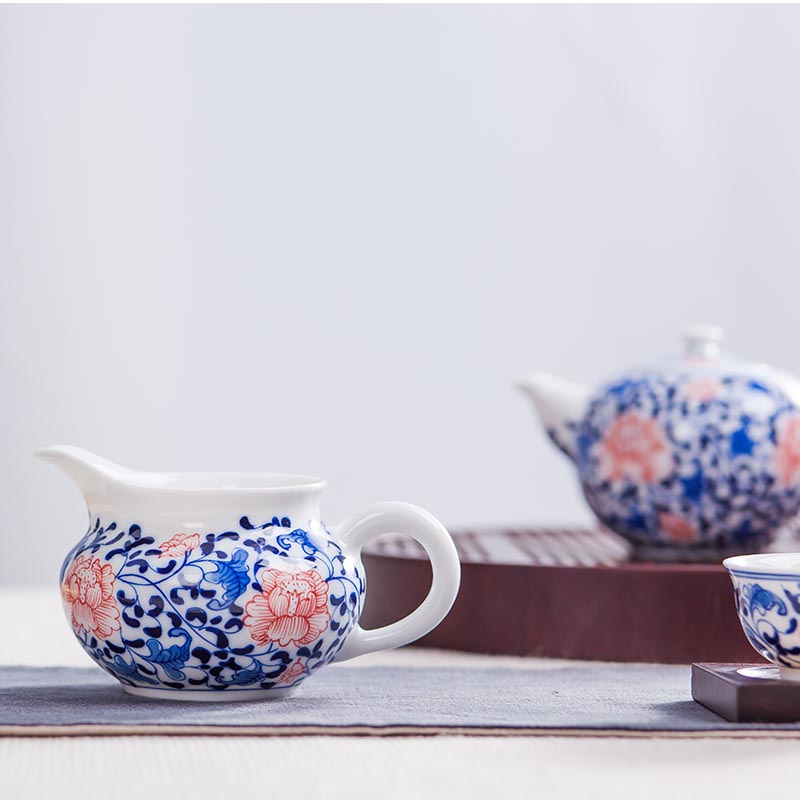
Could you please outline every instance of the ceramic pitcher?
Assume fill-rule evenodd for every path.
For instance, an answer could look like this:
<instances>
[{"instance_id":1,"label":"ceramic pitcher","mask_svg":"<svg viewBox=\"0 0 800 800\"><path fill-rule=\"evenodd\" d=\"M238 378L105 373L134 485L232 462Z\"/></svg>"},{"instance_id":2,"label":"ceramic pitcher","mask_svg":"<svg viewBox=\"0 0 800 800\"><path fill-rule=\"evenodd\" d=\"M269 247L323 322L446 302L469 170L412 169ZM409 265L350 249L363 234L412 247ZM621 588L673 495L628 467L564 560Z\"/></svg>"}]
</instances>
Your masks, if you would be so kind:
<instances>
[{"instance_id":1,"label":"ceramic pitcher","mask_svg":"<svg viewBox=\"0 0 800 800\"><path fill-rule=\"evenodd\" d=\"M75 636L92 659L121 682L126 692L147 697L187 700L239 700L286 696L324 665L412 642L438 625L453 605L460 582L460 564L452 539L442 524L422 508L399 502L378 503L361 510L334 528L321 522L319 506L326 482L314 477L283 474L159 473L130 470L73 446L55 446L36 454L64 470L82 492L89 510L89 529L66 557L59 578L64 609ZM367 542L386 532L404 532L419 541L431 560L434 581L424 602L406 618L381 628L366 631L359 624L367 583L360 552Z\"/></svg>"}]
</instances>

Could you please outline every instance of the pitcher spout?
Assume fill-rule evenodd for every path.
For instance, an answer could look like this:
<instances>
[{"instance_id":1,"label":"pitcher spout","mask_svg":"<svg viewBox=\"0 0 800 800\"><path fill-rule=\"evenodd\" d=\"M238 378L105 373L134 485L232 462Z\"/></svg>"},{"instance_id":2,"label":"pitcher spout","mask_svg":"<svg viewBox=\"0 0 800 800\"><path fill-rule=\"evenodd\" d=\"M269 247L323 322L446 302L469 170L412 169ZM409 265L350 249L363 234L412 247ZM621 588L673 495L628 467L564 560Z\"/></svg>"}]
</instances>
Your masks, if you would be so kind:
<instances>
[{"instance_id":1,"label":"pitcher spout","mask_svg":"<svg viewBox=\"0 0 800 800\"><path fill-rule=\"evenodd\" d=\"M542 372L534 372L517 380L516 384L532 401L549 436L566 455L574 461L576 457L576 430L587 409L590 391L586 386Z\"/></svg>"},{"instance_id":2,"label":"pitcher spout","mask_svg":"<svg viewBox=\"0 0 800 800\"><path fill-rule=\"evenodd\" d=\"M72 481L83 495L87 503L105 496L112 486L126 483L132 471L79 447L64 445L58 445L45 448L35 453L36 457L49 462L63 471Z\"/></svg>"}]
</instances>

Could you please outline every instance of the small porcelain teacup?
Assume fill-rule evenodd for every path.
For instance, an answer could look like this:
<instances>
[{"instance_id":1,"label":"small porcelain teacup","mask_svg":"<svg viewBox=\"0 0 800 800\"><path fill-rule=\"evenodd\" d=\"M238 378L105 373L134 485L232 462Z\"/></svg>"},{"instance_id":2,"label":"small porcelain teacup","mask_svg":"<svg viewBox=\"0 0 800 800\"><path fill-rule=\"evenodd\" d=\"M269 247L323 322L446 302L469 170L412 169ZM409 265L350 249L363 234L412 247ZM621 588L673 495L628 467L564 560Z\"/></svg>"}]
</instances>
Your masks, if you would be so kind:
<instances>
[{"instance_id":1,"label":"small porcelain teacup","mask_svg":"<svg viewBox=\"0 0 800 800\"><path fill-rule=\"evenodd\" d=\"M790 680L800 681L800 553L778 553L735 556L724 560L723 564L730 574L734 585L736 607L745 634L758 653L778 667L782 678Z\"/></svg>"}]
</instances>

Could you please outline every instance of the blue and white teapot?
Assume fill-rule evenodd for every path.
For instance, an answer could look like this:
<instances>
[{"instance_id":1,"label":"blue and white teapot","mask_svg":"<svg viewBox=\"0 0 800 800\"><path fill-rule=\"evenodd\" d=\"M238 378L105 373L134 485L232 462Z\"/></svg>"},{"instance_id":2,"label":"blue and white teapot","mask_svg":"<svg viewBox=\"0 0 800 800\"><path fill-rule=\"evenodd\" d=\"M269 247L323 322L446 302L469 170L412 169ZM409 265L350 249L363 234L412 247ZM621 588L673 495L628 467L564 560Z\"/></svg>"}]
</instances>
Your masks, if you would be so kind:
<instances>
[{"instance_id":1,"label":"blue and white teapot","mask_svg":"<svg viewBox=\"0 0 800 800\"><path fill-rule=\"evenodd\" d=\"M763 551L782 526L800 511L800 381L784 372L761 364L748 364L720 353L721 330L713 325L695 325L686 330L684 357L628 372L595 391L543 373L534 373L519 381L520 387L531 397L552 440L576 464L586 500L603 524L631 541L639 558L650 560L717 561L729 555Z\"/></svg>"}]
</instances>

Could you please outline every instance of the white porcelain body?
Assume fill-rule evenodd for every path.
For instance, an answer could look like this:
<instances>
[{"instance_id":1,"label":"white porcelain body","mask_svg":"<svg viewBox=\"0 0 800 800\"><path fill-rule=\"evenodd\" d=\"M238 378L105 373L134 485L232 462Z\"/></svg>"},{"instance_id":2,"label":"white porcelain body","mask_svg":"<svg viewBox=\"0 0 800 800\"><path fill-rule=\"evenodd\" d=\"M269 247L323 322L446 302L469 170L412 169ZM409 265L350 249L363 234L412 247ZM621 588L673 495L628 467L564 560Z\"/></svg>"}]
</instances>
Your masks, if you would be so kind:
<instances>
[{"instance_id":1,"label":"white porcelain body","mask_svg":"<svg viewBox=\"0 0 800 800\"><path fill-rule=\"evenodd\" d=\"M779 668L781 677L790 680L800 680L800 553L782 553L778 554L758 554L730 557L723 562L731 577L733 583L737 610L745 635L758 653Z\"/></svg>"},{"instance_id":2,"label":"white porcelain body","mask_svg":"<svg viewBox=\"0 0 800 800\"><path fill-rule=\"evenodd\" d=\"M398 502L378 503L360 511L333 529L321 521L319 507L325 481L294 475L144 473L125 469L77 448L59 446L36 454L62 468L81 489L89 510L90 528L65 559L60 577L65 610L76 637L93 660L121 681L126 691L146 696L196 700L239 700L285 696L324 664L408 643L424 635L442 620L456 599L461 567L450 535L433 516L418 507ZM388 532L404 532L418 540L430 556L434 577L430 592L419 608L404 619L374 631L359 626L367 584L360 550L370 539Z\"/></svg>"}]
</instances>

